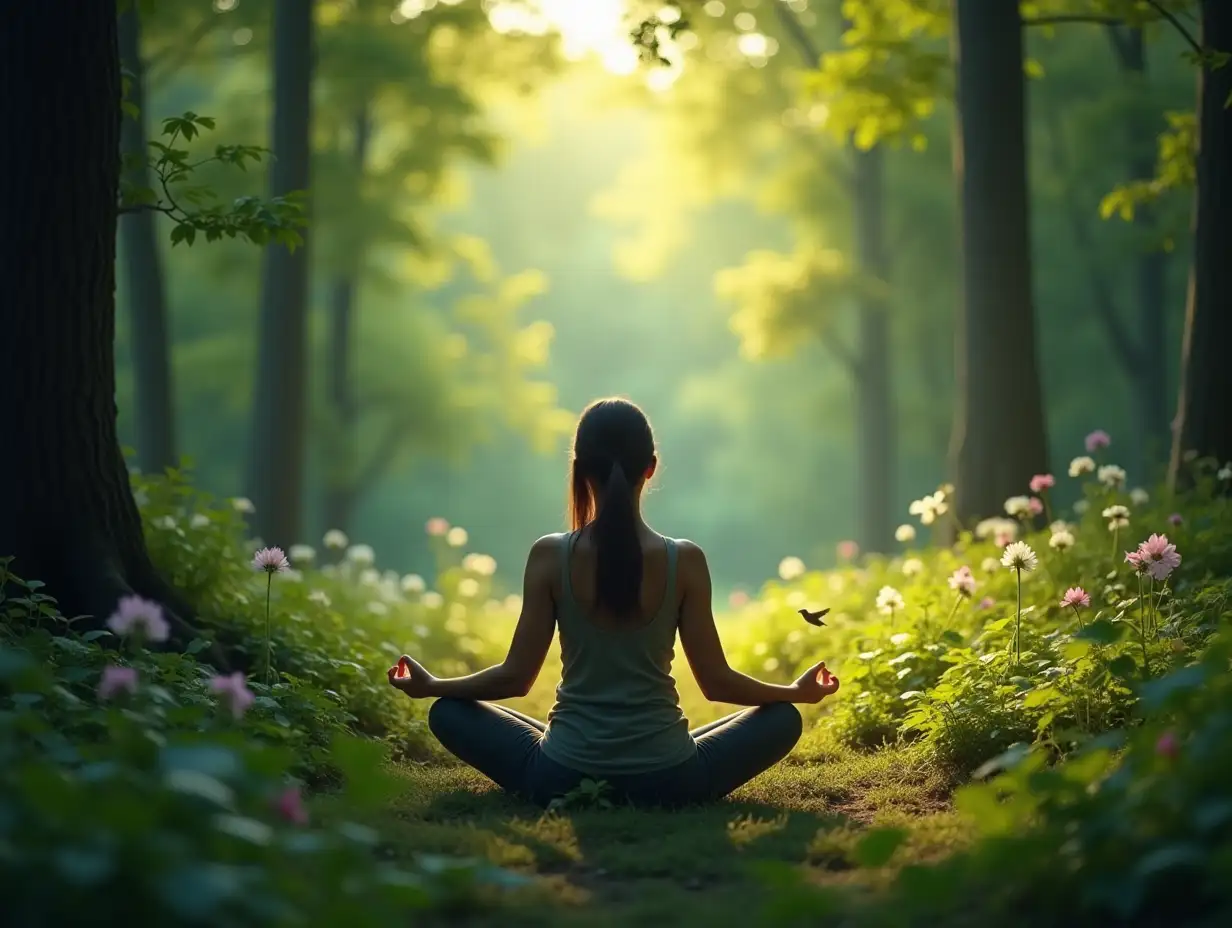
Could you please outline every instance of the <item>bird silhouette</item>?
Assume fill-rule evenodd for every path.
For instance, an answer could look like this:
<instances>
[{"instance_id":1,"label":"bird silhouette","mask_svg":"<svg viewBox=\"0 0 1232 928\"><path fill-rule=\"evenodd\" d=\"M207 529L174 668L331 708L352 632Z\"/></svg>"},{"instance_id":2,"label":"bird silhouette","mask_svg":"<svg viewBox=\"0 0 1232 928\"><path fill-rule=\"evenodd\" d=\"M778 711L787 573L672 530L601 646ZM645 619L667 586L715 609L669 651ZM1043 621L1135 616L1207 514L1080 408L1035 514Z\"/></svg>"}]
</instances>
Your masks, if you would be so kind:
<instances>
[{"instance_id":1,"label":"bird silhouette","mask_svg":"<svg viewBox=\"0 0 1232 928\"><path fill-rule=\"evenodd\" d=\"M819 627L825 626L827 624L821 619L830 611L829 607L816 612L811 612L803 608L798 610L805 621L812 625Z\"/></svg>"}]
</instances>

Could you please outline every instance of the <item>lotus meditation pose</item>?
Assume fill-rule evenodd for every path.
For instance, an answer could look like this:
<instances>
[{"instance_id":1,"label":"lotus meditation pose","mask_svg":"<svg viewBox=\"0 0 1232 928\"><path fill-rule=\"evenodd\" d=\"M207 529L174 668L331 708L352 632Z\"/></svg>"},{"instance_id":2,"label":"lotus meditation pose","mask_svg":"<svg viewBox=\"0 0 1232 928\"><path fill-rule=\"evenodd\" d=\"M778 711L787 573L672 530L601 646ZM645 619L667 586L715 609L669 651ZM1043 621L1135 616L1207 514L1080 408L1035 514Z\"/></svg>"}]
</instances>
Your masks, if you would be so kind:
<instances>
[{"instance_id":1,"label":"lotus meditation pose","mask_svg":"<svg viewBox=\"0 0 1232 928\"><path fill-rule=\"evenodd\" d=\"M439 679L408 655L388 671L389 682L411 698L437 698L428 713L429 729L446 749L510 793L542 806L570 792L585 778L607 782L613 800L649 805L676 806L719 799L781 760L792 750L803 730L797 703L817 703L838 690L839 682L820 661L788 686L763 682L734 670L726 659L712 611L711 577L704 552L694 543L662 536L645 523L639 503L658 465L651 426L639 407L618 398L594 402L580 417L573 444L570 483L571 532L544 536L532 545L525 567L522 609L506 658L499 664L466 677ZM691 731L681 709L672 670L677 635L702 693L710 700L749 708ZM495 703L528 694L559 630L563 669L552 708L545 723Z\"/></svg>"}]
</instances>

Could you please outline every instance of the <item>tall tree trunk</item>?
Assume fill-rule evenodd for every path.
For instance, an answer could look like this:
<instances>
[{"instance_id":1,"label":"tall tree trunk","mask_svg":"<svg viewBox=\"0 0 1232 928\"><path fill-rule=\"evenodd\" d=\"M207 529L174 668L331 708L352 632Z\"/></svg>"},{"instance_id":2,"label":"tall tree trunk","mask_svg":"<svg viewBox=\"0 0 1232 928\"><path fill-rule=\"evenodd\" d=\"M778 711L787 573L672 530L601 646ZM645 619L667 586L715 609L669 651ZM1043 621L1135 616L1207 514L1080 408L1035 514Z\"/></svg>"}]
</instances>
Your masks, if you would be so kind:
<instances>
[{"instance_id":1,"label":"tall tree trunk","mask_svg":"<svg viewBox=\"0 0 1232 928\"><path fill-rule=\"evenodd\" d=\"M258 535L270 544L288 545L299 540L304 472L308 338L309 267L306 232L304 245L293 252L279 243L265 248L258 346L258 366L253 403L254 417L248 480L249 494L255 506L254 526ZM272 143L274 159L270 171L270 195L279 196L308 189L310 172L310 144L314 22L312 0L275 0L273 18L273 110Z\"/></svg>"},{"instance_id":2,"label":"tall tree trunk","mask_svg":"<svg viewBox=\"0 0 1232 928\"><path fill-rule=\"evenodd\" d=\"M1232 344L1232 262L1228 258L1228 246L1232 239L1232 110L1226 106L1232 94L1232 64L1216 70L1204 70L1199 79L1197 110L1200 125L1197 159L1197 181L1194 216L1194 251L1189 285L1181 363L1181 384L1168 479L1176 485L1185 452L1191 450L1224 463L1232 461L1232 419L1227 410L1228 397L1232 396L1232 367L1226 355ZM1224 0L1203 0L1201 37L1204 47L1224 51L1232 50L1232 6Z\"/></svg>"},{"instance_id":3,"label":"tall tree trunk","mask_svg":"<svg viewBox=\"0 0 1232 928\"><path fill-rule=\"evenodd\" d=\"M135 402L134 413L138 465L147 473L160 473L176 464L173 385L169 352L167 303L155 212L140 210L121 216L119 226L122 258L127 287ZM122 153L133 162L128 180L137 187L150 188L151 178L147 160L147 121L143 63L140 41L140 22L136 3L119 16L119 40L122 62L132 75L128 99L139 109L137 119L122 119L121 138Z\"/></svg>"},{"instance_id":4,"label":"tall tree trunk","mask_svg":"<svg viewBox=\"0 0 1232 928\"><path fill-rule=\"evenodd\" d=\"M0 283L6 295L0 306L0 396L5 397L5 451L0 456L0 556L13 556L12 572L44 581L66 614L91 617L77 628L100 627L121 596L136 592L174 604L174 596L156 577L145 548L141 525L117 439L114 365L116 205L120 167L120 69L115 4L57 0L11 4L0 32L0 81L10 88L35 88L37 92L0 93L0 123L17 143L0 146ZM187 627L171 616L181 635Z\"/></svg>"},{"instance_id":5,"label":"tall tree trunk","mask_svg":"<svg viewBox=\"0 0 1232 928\"><path fill-rule=\"evenodd\" d=\"M961 201L964 294L957 329L957 405L951 447L951 466L956 480L958 516L964 520L998 513L1006 497L1023 492L1032 475L1048 469L1046 428L1037 358L1030 251L1022 23L1017 0L953 0L958 113L954 163Z\"/></svg>"},{"instance_id":6,"label":"tall tree trunk","mask_svg":"<svg viewBox=\"0 0 1232 928\"><path fill-rule=\"evenodd\" d=\"M1137 422L1137 456L1142 479L1152 476L1147 469L1162 461L1170 445L1168 405L1168 353L1161 348L1167 344L1167 279L1169 256L1160 243L1151 242L1137 258L1135 275L1137 310L1135 345L1140 346L1131 369L1126 371L1130 382ZM1126 146L1130 178L1148 181L1155 176L1156 147L1155 115L1136 100L1128 118ZM1121 67L1129 76L1138 96L1144 96L1148 79L1147 49L1143 29L1136 28L1116 33L1116 45ZM1138 208L1135 224L1150 233L1157 229L1157 212L1149 203Z\"/></svg>"},{"instance_id":7,"label":"tall tree trunk","mask_svg":"<svg viewBox=\"0 0 1232 928\"><path fill-rule=\"evenodd\" d=\"M351 346L355 306L362 263L362 245L348 243L344 248L344 268L332 285L330 296L330 337L327 347L328 400L333 407L332 426L338 431L329 437L338 466L329 469L324 489L323 512L327 527L348 531L358 492L363 489L354 485L357 466L355 435L358 414L354 393L351 366ZM360 196L371 129L367 107L362 107L354 120L353 170L355 179L354 196Z\"/></svg>"},{"instance_id":8,"label":"tall tree trunk","mask_svg":"<svg viewBox=\"0 0 1232 928\"><path fill-rule=\"evenodd\" d=\"M865 295L859 314L859 356L855 372L858 441L860 544L867 551L887 552L892 546L892 512L896 502L897 462L895 408L891 379L889 318L883 294ZM884 150L878 147L865 152L853 149L853 164L856 252L860 274L877 282L878 289L888 283L889 263L884 238Z\"/></svg>"}]
</instances>

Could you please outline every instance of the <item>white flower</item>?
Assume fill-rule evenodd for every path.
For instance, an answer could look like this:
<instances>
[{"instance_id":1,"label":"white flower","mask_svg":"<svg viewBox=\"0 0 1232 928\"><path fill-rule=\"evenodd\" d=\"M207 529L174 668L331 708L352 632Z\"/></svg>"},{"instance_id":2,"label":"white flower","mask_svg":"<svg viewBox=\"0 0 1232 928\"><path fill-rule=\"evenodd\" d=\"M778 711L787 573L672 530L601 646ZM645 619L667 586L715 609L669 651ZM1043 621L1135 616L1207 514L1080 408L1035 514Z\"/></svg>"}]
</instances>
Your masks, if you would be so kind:
<instances>
[{"instance_id":1,"label":"white flower","mask_svg":"<svg viewBox=\"0 0 1232 928\"><path fill-rule=\"evenodd\" d=\"M1117 488L1124 484L1126 477L1126 473L1124 469L1116 465L1109 464L1099 467L1097 475L1099 482L1105 486L1111 488Z\"/></svg>"},{"instance_id":2,"label":"white flower","mask_svg":"<svg viewBox=\"0 0 1232 928\"><path fill-rule=\"evenodd\" d=\"M427 626L420 624L413 626L412 632L419 638L427 638L430 634L430 630Z\"/></svg>"},{"instance_id":3,"label":"white flower","mask_svg":"<svg viewBox=\"0 0 1232 928\"><path fill-rule=\"evenodd\" d=\"M236 497L231 500L231 505L236 512L247 514L255 513L255 508L252 501L245 497Z\"/></svg>"},{"instance_id":4,"label":"white flower","mask_svg":"<svg viewBox=\"0 0 1232 928\"><path fill-rule=\"evenodd\" d=\"M876 600L876 606L879 612L890 616L896 611L905 608L905 602L900 592L889 586L883 586L878 593Z\"/></svg>"},{"instance_id":5,"label":"white flower","mask_svg":"<svg viewBox=\"0 0 1232 928\"><path fill-rule=\"evenodd\" d=\"M1228 463L1221 467L1217 472L1217 479L1221 481L1227 481L1232 480L1232 463Z\"/></svg>"},{"instance_id":6,"label":"white flower","mask_svg":"<svg viewBox=\"0 0 1232 928\"><path fill-rule=\"evenodd\" d=\"M369 586L375 586L379 584L381 580L381 576L379 572L372 568L367 568L359 573L359 581L362 585Z\"/></svg>"},{"instance_id":7,"label":"white flower","mask_svg":"<svg viewBox=\"0 0 1232 928\"><path fill-rule=\"evenodd\" d=\"M1072 526L1064 520L1055 520L1050 524L1049 528L1052 533L1071 531L1072 533Z\"/></svg>"},{"instance_id":8,"label":"white flower","mask_svg":"<svg viewBox=\"0 0 1232 928\"><path fill-rule=\"evenodd\" d=\"M907 543L913 541L916 536L916 531L913 525L907 524L902 524L895 530L895 536L896 540L902 543Z\"/></svg>"},{"instance_id":9,"label":"white flower","mask_svg":"<svg viewBox=\"0 0 1232 928\"><path fill-rule=\"evenodd\" d=\"M461 580L458 585L458 595L468 599L477 595L479 591L479 583L473 578L468 577Z\"/></svg>"},{"instance_id":10,"label":"white flower","mask_svg":"<svg viewBox=\"0 0 1232 928\"><path fill-rule=\"evenodd\" d=\"M1130 497L1131 501L1134 505L1139 506L1146 504L1149 500L1149 494L1144 488L1137 487L1130 490Z\"/></svg>"},{"instance_id":11,"label":"white flower","mask_svg":"<svg viewBox=\"0 0 1232 928\"><path fill-rule=\"evenodd\" d=\"M930 525L935 521L937 513L935 506L933 504L931 496L927 496L912 502L909 506L909 513L918 517L923 525Z\"/></svg>"},{"instance_id":12,"label":"white flower","mask_svg":"<svg viewBox=\"0 0 1232 928\"><path fill-rule=\"evenodd\" d=\"M304 544L291 545L289 552L289 559L294 563L311 563L315 558L316 554L315 549L308 545Z\"/></svg>"},{"instance_id":13,"label":"white flower","mask_svg":"<svg viewBox=\"0 0 1232 928\"><path fill-rule=\"evenodd\" d=\"M1061 530L1059 531L1054 531L1050 537L1049 544L1052 548L1059 550L1065 550L1073 546L1075 542L1075 537L1069 530Z\"/></svg>"},{"instance_id":14,"label":"white flower","mask_svg":"<svg viewBox=\"0 0 1232 928\"><path fill-rule=\"evenodd\" d=\"M985 557L981 563L981 569L985 572L996 572L1000 567L1000 562L997 558L991 557Z\"/></svg>"},{"instance_id":15,"label":"white flower","mask_svg":"<svg viewBox=\"0 0 1232 928\"><path fill-rule=\"evenodd\" d=\"M479 553L470 553L463 558L462 565L464 569L478 574L482 576L490 576L494 574L497 565L495 559L488 555Z\"/></svg>"},{"instance_id":16,"label":"white flower","mask_svg":"<svg viewBox=\"0 0 1232 928\"><path fill-rule=\"evenodd\" d=\"M1005 500L1004 505L1005 512L1011 516L1017 516L1029 513L1031 506L1030 497L1026 496L1014 496Z\"/></svg>"},{"instance_id":17,"label":"white flower","mask_svg":"<svg viewBox=\"0 0 1232 928\"><path fill-rule=\"evenodd\" d=\"M981 539L1007 537L1011 540L1016 537L1019 530L1019 523L1012 519L1001 517L994 517L980 521L977 525L975 531L976 536Z\"/></svg>"},{"instance_id":18,"label":"white flower","mask_svg":"<svg viewBox=\"0 0 1232 928\"><path fill-rule=\"evenodd\" d=\"M201 513L195 513L190 520L190 526L195 529L203 528L209 525L210 523L209 517Z\"/></svg>"},{"instance_id":19,"label":"white flower","mask_svg":"<svg viewBox=\"0 0 1232 928\"><path fill-rule=\"evenodd\" d=\"M401 588L405 593L412 594L422 593L427 588L423 577L417 574L409 574L401 579Z\"/></svg>"},{"instance_id":20,"label":"white flower","mask_svg":"<svg viewBox=\"0 0 1232 928\"><path fill-rule=\"evenodd\" d=\"M909 558L903 562L901 570L905 576L910 577L916 576L922 572L924 568L923 562L916 558Z\"/></svg>"},{"instance_id":21,"label":"white flower","mask_svg":"<svg viewBox=\"0 0 1232 928\"><path fill-rule=\"evenodd\" d=\"M1090 505L1089 501L1085 499L1080 499L1075 502L1073 506L1074 512L1079 515L1085 514L1088 510Z\"/></svg>"},{"instance_id":22,"label":"white flower","mask_svg":"<svg viewBox=\"0 0 1232 928\"><path fill-rule=\"evenodd\" d=\"M1086 456L1076 457L1070 462L1068 472L1070 477L1077 477L1094 472L1096 468L1096 463L1092 457Z\"/></svg>"},{"instance_id":23,"label":"white flower","mask_svg":"<svg viewBox=\"0 0 1232 928\"><path fill-rule=\"evenodd\" d=\"M458 526L451 527L446 536L446 540L449 546L454 547L461 547L466 544L469 536L466 530Z\"/></svg>"},{"instance_id":24,"label":"white flower","mask_svg":"<svg viewBox=\"0 0 1232 928\"><path fill-rule=\"evenodd\" d=\"M157 527L167 530L174 530L177 525L175 518L169 514L155 518L153 521Z\"/></svg>"},{"instance_id":25,"label":"white flower","mask_svg":"<svg viewBox=\"0 0 1232 928\"><path fill-rule=\"evenodd\" d=\"M799 557L793 556L789 556L782 559L778 568L779 577L785 581L790 581L795 579L802 575L805 571L805 566L803 562Z\"/></svg>"},{"instance_id":26,"label":"white flower","mask_svg":"<svg viewBox=\"0 0 1232 928\"><path fill-rule=\"evenodd\" d=\"M314 590L309 593L308 598L311 601L327 608L331 606L331 601L328 595L323 590Z\"/></svg>"},{"instance_id":27,"label":"white flower","mask_svg":"<svg viewBox=\"0 0 1232 928\"><path fill-rule=\"evenodd\" d=\"M1109 531L1116 531L1129 525L1129 521L1130 511L1125 505L1113 505L1102 510L1102 517L1108 520L1108 527Z\"/></svg>"},{"instance_id":28,"label":"white flower","mask_svg":"<svg viewBox=\"0 0 1232 928\"><path fill-rule=\"evenodd\" d=\"M1026 542L1016 541L1007 545L1001 559L1001 564L1008 568L1023 571L1031 571L1037 566L1038 560L1034 551Z\"/></svg>"},{"instance_id":29,"label":"white flower","mask_svg":"<svg viewBox=\"0 0 1232 928\"><path fill-rule=\"evenodd\" d=\"M367 607L369 611L376 615L386 615L388 612L388 607L385 603L378 601L372 601L374 602L369 602Z\"/></svg>"},{"instance_id":30,"label":"white flower","mask_svg":"<svg viewBox=\"0 0 1232 928\"><path fill-rule=\"evenodd\" d=\"M426 591L421 598L421 603L426 607L432 609L438 608L442 605L444 600L440 593L433 591Z\"/></svg>"},{"instance_id":31,"label":"white flower","mask_svg":"<svg viewBox=\"0 0 1232 928\"><path fill-rule=\"evenodd\" d=\"M374 551L371 546L364 544L356 544L347 549L346 556L349 561L356 565L370 565L374 563L375 557Z\"/></svg>"},{"instance_id":32,"label":"white flower","mask_svg":"<svg viewBox=\"0 0 1232 928\"><path fill-rule=\"evenodd\" d=\"M349 540L346 534L340 530L336 529L331 529L324 534L323 539L323 544L328 548L332 550L341 550L347 547Z\"/></svg>"}]
</instances>

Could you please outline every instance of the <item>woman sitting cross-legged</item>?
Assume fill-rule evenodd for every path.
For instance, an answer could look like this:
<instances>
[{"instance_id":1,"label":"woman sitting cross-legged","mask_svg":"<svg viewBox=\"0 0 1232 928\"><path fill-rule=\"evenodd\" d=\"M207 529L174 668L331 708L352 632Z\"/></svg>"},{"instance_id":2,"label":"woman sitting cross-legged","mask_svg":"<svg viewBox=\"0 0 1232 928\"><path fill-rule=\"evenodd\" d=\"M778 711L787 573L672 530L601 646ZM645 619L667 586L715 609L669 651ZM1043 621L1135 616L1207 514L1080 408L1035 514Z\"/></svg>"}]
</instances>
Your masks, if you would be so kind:
<instances>
[{"instance_id":1,"label":"woman sitting cross-legged","mask_svg":"<svg viewBox=\"0 0 1232 928\"><path fill-rule=\"evenodd\" d=\"M571 791L585 778L606 781L615 801L674 807L721 798L787 756L802 733L801 715L792 703L816 703L838 690L839 682L819 662L791 685L771 685L733 670L725 657L711 608L711 580L704 552L692 542L659 536L640 516L641 494L657 465L651 428L641 409L625 400L611 399L594 402L579 419L573 446L570 503L573 532L545 536L534 543L526 561L522 612L503 663L461 678L437 679L409 656L388 671L390 683L412 698L439 697L428 713L429 727L445 748L510 793L542 806ZM677 633L702 693L712 701L752 707L690 732L681 708L671 669ZM525 696L536 680L558 627L564 667L546 724L489 701Z\"/></svg>"}]
</instances>

